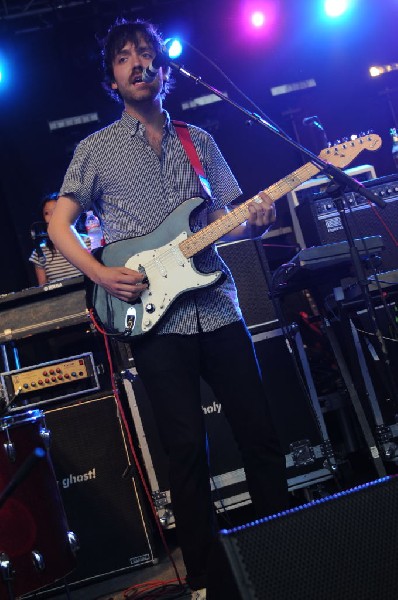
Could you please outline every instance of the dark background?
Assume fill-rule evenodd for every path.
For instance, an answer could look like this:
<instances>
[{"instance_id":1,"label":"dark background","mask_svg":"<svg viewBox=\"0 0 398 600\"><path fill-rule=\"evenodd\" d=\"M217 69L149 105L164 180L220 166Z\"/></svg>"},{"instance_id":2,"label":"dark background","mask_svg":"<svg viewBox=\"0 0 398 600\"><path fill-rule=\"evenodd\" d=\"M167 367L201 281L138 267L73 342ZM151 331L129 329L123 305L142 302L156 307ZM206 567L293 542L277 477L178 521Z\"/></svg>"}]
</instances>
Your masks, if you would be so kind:
<instances>
[{"instance_id":1,"label":"dark background","mask_svg":"<svg viewBox=\"0 0 398 600\"><path fill-rule=\"evenodd\" d=\"M350 13L339 19L326 19L322 14L323 0L264 0L259 4L273 9L274 21L267 33L252 30L244 24L245 4L242 0L185 1L163 0L121 2L104 0L72 2L22 1L3 0L0 4L0 61L6 70L0 88L0 245L1 269L0 294L18 290L35 284L27 259L31 251L30 224L40 218L38 207L43 194L58 190L76 143L91 132L119 118L121 106L109 99L101 87L101 71L97 41L118 16L147 18L158 24L165 37L180 35L190 44L178 60L185 67L251 110L251 106L200 53L216 63L237 86L293 137L317 153L322 146L313 129L301 125L304 117L318 114L330 141L372 129L383 138L383 147L376 153L363 153L351 165L374 164L378 177L394 172L389 129L396 126L395 114L398 110L398 69L373 80L368 73L370 65L398 63L398 0L352 0ZM175 89L164 104L173 116L204 127L212 132L241 184L245 198L268 186L302 164L301 154L258 125L249 126L245 117L232 107L222 102L188 111L181 110L181 103L207 93L205 89L177 73ZM50 132L48 121L97 112L100 121ZM270 87L310 79L316 79L316 87L276 97L271 96Z\"/></svg>"}]
</instances>

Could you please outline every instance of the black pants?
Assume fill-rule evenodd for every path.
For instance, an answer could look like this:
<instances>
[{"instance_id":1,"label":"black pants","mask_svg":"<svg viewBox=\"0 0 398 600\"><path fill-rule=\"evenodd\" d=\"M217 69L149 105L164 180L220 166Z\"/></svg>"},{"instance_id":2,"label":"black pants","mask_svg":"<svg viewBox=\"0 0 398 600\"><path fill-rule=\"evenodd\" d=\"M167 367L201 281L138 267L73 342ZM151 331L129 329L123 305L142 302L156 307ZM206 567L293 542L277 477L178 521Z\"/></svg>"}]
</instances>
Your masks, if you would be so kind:
<instances>
[{"instance_id":1,"label":"black pants","mask_svg":"<svg viewBox=\"0 0 398 600\"><path fill-rule=\"evenodd\" d=\"M209 384L223 408L242 455L249 491L257 516L262 517L287 508L288 501L285 459L272 426L250 335L241 321L211 332L192 335L149 335L134 341L133 350L136 366L152 404L161 439L170 461L170 490L178 537L187 571L187 581L193 589L206 587L206 563L216 536L213 504L211 500L205 426L200 394L200 375Z\"/></svg>"}]
</instances>

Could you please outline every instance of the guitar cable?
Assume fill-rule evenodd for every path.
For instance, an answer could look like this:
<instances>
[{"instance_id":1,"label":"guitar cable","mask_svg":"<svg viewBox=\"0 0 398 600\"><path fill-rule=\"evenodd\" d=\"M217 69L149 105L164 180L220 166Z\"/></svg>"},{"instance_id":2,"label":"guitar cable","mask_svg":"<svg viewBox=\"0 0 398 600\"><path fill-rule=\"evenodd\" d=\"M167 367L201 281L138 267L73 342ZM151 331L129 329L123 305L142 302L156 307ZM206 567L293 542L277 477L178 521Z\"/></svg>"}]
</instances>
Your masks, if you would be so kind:
<instances>
[{"instance_id":1,"label":"guitar cable","mask_svg":"<svg viewBox=\"0 0 398 600\"><path fill-rule=\"evenodd\" d=\"M106 333L96 320L93 309L89 309L90 318L96 330L103 336L109 368L110 368L112 389L117 405L120 418L123 424L125 433L127 437L129 448L136 468L146 496L148 501L164 548L171 563L176 576L176 580L179 586L186 588L180 575L176 564L172 556L164 535L163 528L160 522L159 517L156 511L151 493L147 484L145 478L132 438L130 430L125 413L115 381L115 374L108 337Z\"/></svg>"}]
</instances>

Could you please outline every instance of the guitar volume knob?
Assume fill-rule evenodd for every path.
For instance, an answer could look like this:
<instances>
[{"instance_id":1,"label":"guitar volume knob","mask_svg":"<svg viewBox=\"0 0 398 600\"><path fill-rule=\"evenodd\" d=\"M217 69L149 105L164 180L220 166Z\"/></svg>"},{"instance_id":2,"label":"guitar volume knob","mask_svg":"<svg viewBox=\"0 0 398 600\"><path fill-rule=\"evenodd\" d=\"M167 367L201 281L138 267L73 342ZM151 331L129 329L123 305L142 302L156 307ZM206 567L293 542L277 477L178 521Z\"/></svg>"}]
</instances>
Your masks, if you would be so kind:
<instances>
[{"instance_id":1,"label":"guitar volume knob","mask_svg":"<svg viewBox=\"0 0 398 600\"><path fill-rule=\"evenodd\" d=\"M152 303L148 303L145 307L145 311L150 314L154 313L155 311L155 305Z\"/></svg>"}]
</instances>

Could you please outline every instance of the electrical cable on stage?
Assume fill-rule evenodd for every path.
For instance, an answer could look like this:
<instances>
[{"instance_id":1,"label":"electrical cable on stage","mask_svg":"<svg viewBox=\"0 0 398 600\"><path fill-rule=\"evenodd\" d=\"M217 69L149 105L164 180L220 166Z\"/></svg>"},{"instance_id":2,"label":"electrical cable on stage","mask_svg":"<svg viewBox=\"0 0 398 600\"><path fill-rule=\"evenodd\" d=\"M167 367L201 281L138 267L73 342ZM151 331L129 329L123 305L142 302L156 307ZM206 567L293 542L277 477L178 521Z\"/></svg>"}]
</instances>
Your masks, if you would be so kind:
<instances>
[{"instance_id":1,"label":"electrical cable on stage","mask_svg":"<svg viewBox=\"0 0 398 600\"><path fill-rule=\"evenodd\" d=\"M132 439L131 433L115 382L113 363L109 343L109 339L104 330L99 325L95 318L93 309L90 309L89 312L91 320L96 330L102 334L104 340L109 367L111 375L112 389L117 405L120 417L123 423L130 450L146 496L148 500L161 539L176 576L176 580L172 583L177 582L179 586L185 587L169 548L165 539L162 526L154 505L152 496L145 479L140 462L137 455ZM149 600L149 596L145 597ZM144 585L150 585L149 583Z\"/></svg>"},{"instance_id":2,"label":"electrical cable on stage","mask_svg":"<svg viewBox=\"0 0 398 600\"><path fill-rule=\"evenodd\" d=\"M126 600L172 600L183 597L190 593L189 587L185 584L181 589L181 583L179 580L159 581L154 580L154 581L134 585L126 589L123 595Z\"/></svg>"}]
</instances>

